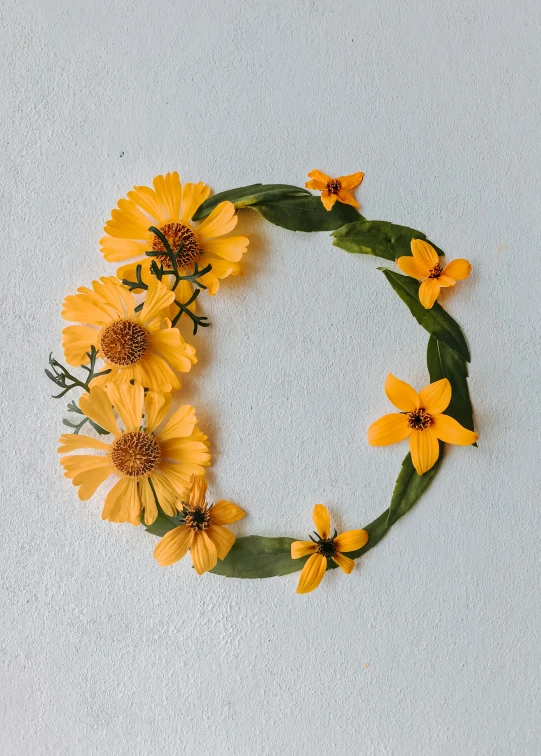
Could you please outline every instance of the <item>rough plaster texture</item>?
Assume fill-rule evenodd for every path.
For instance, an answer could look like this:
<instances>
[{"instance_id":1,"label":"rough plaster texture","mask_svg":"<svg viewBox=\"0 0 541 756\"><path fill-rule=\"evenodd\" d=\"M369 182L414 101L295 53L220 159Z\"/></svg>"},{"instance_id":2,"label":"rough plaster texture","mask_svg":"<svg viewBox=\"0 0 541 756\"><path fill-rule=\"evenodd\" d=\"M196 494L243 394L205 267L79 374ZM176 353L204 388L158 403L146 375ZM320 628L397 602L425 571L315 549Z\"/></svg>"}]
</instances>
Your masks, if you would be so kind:
<instances>
[{"instance_id":1,"label":"rough plaster texture","mask_svg":"<svg viewBox=\"0 0 541 756\"><path fill-rule=\"evenodd\" d=\"M536 0L368 2L222 1L5 2L1 43L2 343L2 553L0 753L6 756L256 755L334 753L382 756L533 756L540 753L539 712L540 622L539 319L540 9ZM164 571L152 560L153 536L100 521L100 500L83 503L61 475L55 450L65 403L53 401L42 371L50 349L60 356L60 303L66 294L113 269L100 256L98 241L110 208L135 183L148 183L156 173L178 169L186 180L206 180L216 191L256 181L301 183L314 166L337 173L362 169L367 175L359 194L365 215L422 228L451 255L470 258L475 274L444 300L467 334L472 352L471 387L481 439L479 449L451 449L429 494L348 577L333 571L313 596L295 596L296 576L255 582L196 576L186 563ZM427 339L377 270L378 260L351 256L330 246L328 236L287 233L246 214L242 224L252 238L244 278L228 282L206 308L214 326L195 340L201 360L184 387L213 443L212 494L230 497L250 511L237 533L306 535L314 502L326 502L340 526L361 526L386 509L405 448L369 449L364 440L368 424L388 409L382 383L389 370L420 387L427 380L424 358Z\"/></svg>"}]
</instances>

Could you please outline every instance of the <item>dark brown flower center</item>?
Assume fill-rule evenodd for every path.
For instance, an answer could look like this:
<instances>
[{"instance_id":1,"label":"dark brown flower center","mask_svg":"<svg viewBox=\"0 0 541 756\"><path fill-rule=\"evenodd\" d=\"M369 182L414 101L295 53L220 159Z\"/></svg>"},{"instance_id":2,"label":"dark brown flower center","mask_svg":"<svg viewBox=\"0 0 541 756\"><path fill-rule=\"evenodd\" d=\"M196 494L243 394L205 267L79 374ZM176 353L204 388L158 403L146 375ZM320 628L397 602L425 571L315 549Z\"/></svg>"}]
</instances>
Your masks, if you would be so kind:
<instances>
[{"instance_id":1,"label":"dark brown flower center","mask_svg":"<svg viewBox=\"0 0 541 756\"><path fill-rule=\"evenodd\" d=\"M418 431L424 430L432 424L432 418L422 407L412 412L408 413L407 417L408 419L408 426L412 429Z\"/></svg>"},{"instance_id":2,"label":"dark brown flower center","mask_svg":"<svg viewBox=\"0 0 541 756\"><path fill-rule=\"evenodd\" d=\"M206 507L192 510L185 510L185 522L186 526L195 531L203 531L208 529L211 524L210 510Z\"/></svg>"},{"instance_id":3,"label":"dark brown flower center","mask_svg":"<svg viewBox=\"0 0 541 756\"><path fill-rule=\"evenodd\" d=\"M178 269L186 267L196 260L202 252L199 246L196 235L190 228L183 224L177 222L166 224L159 229L167 240L173 252L178 252L182 246L182 250L177 258ZM159 265L161 264L166 269L172 269L171 261L167 255L161 255L155 258ZM152 251L165 251L165 248L161 240L157 236L153 236Z\"/></svg>"},{"instance_id":4,"label":"dark brown flower center","mask_svg":"<svg viewBox=\"0 0 541 756\"><path fill-rule=\"evenodd\" d=\"M318 543L317 553L322 555L327 558L333 557L336 552L336 547L334 543L334 539L326 539L324 540L320 540Z\"/></svg>"},{"instance_id":5,"label":"dark brown flower center","mask_svg":"<svg viewBox=\"0 0 541 756\"><path fill-rule=\"evenodd\" d=\"M111 460L118 473L123 476L136 477L148 475L154 469L161 459L161 453L158 441L150 434L143 431L135 431L124 433L114 441L110 453Z\"/></svg>"},{"instance_id":6,"label":"dark brown flower center","mask_svg":"<svg viewBox=\"0 0 541 756\"><path fill-rule=\"evenodd\" d=\"M326 187L328 191L332 194L337 194L341 188L341 182L336 179L332 179L327 183Z\"/></svg>"},{"instance_id":7,"label":"dark brown flower center","mask_svg":"<svg viewBox=\"0 0 541 756\"><path fill-rule=\"evenodd\" d=\"M440 277L443 271L443 270L439 264L437 264L432 268L430 269L429 278L436 278L436 279Z\"/></svg>"},{"instance_id":8,"label":"dark brown flower center","mask_svg":"<svg viewBox=\"0 0 541 756\"><path fill-rule=\"evenodd\" d=\"M102 330L100 337L100 350L107 361L118 367L125 367L136 364L144 355L148 346L148 336L146 330L140 325L130 320L117 320Z\"/></svg>"}]
</instances>

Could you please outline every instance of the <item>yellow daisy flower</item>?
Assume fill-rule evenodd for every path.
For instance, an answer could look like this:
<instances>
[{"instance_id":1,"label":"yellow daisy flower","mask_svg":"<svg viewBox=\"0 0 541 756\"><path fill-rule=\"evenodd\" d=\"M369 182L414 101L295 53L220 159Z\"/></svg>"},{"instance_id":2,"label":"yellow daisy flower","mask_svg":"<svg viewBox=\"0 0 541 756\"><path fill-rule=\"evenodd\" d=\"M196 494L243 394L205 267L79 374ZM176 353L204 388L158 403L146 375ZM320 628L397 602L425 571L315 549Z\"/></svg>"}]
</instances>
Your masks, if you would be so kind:
<instances>
[{"instance_id":1,"label":"yellow daisy flower","mask_svg":"<svg viewBox=\"0 0 541 756\"><path fill-rule=\"evenodd\" d=\"M350 574L355 566L355 561L346 556L343 552L353 552L363 547L368 541L368 532L362 529L347 531L338 535L336 530L331 538L330 514L324 504L316 504L313 510L313 520L317 530L316 534L317 540L303 541L296 541L291 544L291 556L293 560L310 555L301 572L297 590L298 594L309 593L318 587L327 569L328 560L332 559L346 574Z\"/></svg>"},{"instance_id":2,"label":"yellow daisy flower","mask_svg":"<svg viewBox=\"0 0 541 756\"><path fill-rule=\"evenodd\" d=\"M321 200L327 211L331 210L337 200L359 209L359 204L351 194L349 190L353 189L361 184L365 173L359 172L350 175L333 178L318 170L313 170L307 175L312 179L304 184L308 188L321 191Z\"/></svg>"},{"instance_id":3,"label":"yellow daisy flower","mask_svg":"<svg viewBox=\"0 0 541 756\"><path fill-rule=\"evenodd\" d=\"M242 275L242 268L239 263L248 246L249 240L246 236L223 237L234 229L238 220L234 206L229 200L218 204L206 219L199 224L195 224L191 219L210 193L210 188L201 181L197 184L189 183L182 186L177 172L157 176L153 182L153 187L137 186L127 194L127 199L121 199L104 228L107 235L100 242L105 259L114 262L128 261L135 258L134 262L121 266L117 272L118 278L136 281L135 271L138 264L142 264L142 278L147 284L150 279L149 269L153 259L163 265L164 269L171 268L171 262L166 255L153 258L145 256L146 251L166 251L159 238L147 230L152 226L158 228L166 238L175 253L182 247L182 252L178 259L179 273L184 275L193 273L196 261L201 268L210 263L213 269L200 279L212 296L217 293L220 280L232 275ZM187 302L192 294L191 284L182 280L176 290L179 301Z\"/></svg>"},{"instance_id":4,"label":"yellow daisy flower","mask_svg":"<svg viewBox=\"0 0 541 756\"><path fill-rule=\"evenodd\" d=\"M104 362L104 368L112 372L92 379L91 386L114 383L127 383L131 381L157 392L167 393L180 388L181 384L175 371L188 372L197 360L194 347L186 343L177 328L172 328L166 314L175 294L154 278L150 285L140 312L135 312L135 297L116 277L103 277L98 281L93 281L92 288L80 287L77 294L66 297L63 304L62 317L69 321L78 321L81 325L67 326L62 332L62 344L68 364L78 366L89 362L88 353L93 345Z\"/></svg>"},{"instance_id":5,"label":"yellow daisy flower","mask_svg":"<svg viewBox=\"0 0 541 756\"><path fill-rule=\"evenodd\" d=\"M452 391L449 381L445 378L430 384L417 393L410 385L389 374L385 383L385 391L388 398L401 412L388 414L373 423L368 430L368 443L373 446L384 446L393 444L409 438L412 461L418 475L422 475L433 467L439 456L439 446L438 439L446 443L458 445L472 445L478 440L478 434L463 427L453 418L443 413L451 401Z\"/></svg>"},{"instance_id":6,"label":"yellow daisy flower","mask_svg":"<svg viewBox=\"0 0 541 756\"><path fill-rule=\"evenodd\" d=\"M218 559L224 560L237 538L224 526L240 520L245 514L244 510L229 501L221 500L209 507L206 501L207 484L204 478L193 476L188 502L182 502L185 523L167 533L154 550L154 557L161 566L169 566L183 558L189 550L195 570L200 575L214 568Z\"/></svg>"},{"instance_id":7,"label":"yellow daisy flower","mask_svg":"<svg viewBox=\"0 0 541 756\"><path fill-rule=\"evenodd\" d=\"M410 244L413 256L403 256L397 259L396 263L400 270L410 277L415 278L422 282L419 288L419 300L425 309L431 309L440 294L441 288L453 287L458 280L465 280L469 275L473 266L465 259L455 259L443 268L440 265L438 253L430 244L423 240L413 239Z\"/></svg>"},{"instance_id":8,"label":"yellow daisy flower","mask_svg":"<svg viewBox=\"0 0 541 756\"><path fill-rule=\"evenodd\" d=\"M195 408L187 405L179 407L160 432L155 432L166 416L171 400L169 395L163 396L150 391L145 395L143 387L130 384L110 384L107 388L95 387L80 398L79 405L84 414L115 437L111 443L82 435L62 434L58 453L65 454L82 449L91 449L106 453L62 456L60 461L66 477L79 487L78 495L81 500L88 500L109 476L116 476L118 480L106 497L101 518L113 522L128 522L139 526L143 511L145 524L150 525L158 515L155 494L164 513L171 516L177 514L177 502L188 494L193 475L204 476L204 468L210 464L209 446L206 437L196 426ZM120 417L125 430L119 428L113 407ZM144 430L142 424L143 413L145 418Z\"/></svg>"}]
</instances>

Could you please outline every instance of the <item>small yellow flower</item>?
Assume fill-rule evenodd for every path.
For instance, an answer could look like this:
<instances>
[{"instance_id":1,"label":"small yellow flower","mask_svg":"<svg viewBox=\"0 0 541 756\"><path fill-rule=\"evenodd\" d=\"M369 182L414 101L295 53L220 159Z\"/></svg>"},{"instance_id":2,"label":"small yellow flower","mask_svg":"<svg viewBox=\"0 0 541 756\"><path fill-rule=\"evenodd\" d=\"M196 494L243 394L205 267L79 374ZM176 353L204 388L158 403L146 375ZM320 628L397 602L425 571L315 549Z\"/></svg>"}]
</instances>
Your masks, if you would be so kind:
<instances>
[{"instance_id":1,"label":"small yellow flower","mask_svg":"<svg viewBox=\"0 0 541 756\"><path fill-rule=\"evenodd\" d=\"M161 566L169 566L183 558L189 550L195 570L200 575L214 568L218 559L224 560L237 538L224 526L240 520L245 514L244 510L229 501L221 500L210 506L206 502L206 482L204 478L193 476L188 503L182 502L182 509L186 523L166 533L155 549L154 556Z\"/></svg>"},{"instance_id":2,"label":"small yellow flower","mask_svg":"<svg viewBox=\"0 0 541 756\"><path fill-rule=\"evenodd\" d=\"M413 464L418 474L422 475L433 467L439 457L439 446L438 439L446 443L466 446L475 443L478 438L478 434L463 427L453 418L443 413L451 401L452 390L449 381L445 378L430 384L417 393L410 385L389 374L385 383L385 391L388 398L401 412L388 414L382 417L371 425L368 430L368 443L373 446L384 446L393 444L409 438L410 450Z\"/></svg>"},{"instance_id":3,"label":"small yellow flower","mask_svg":"<svg viewBox=\"0 0 541 756\"><path fill-rule=\"evenodd\" d=\"M170 327L171 323L167 318L167 310L175 296L164 284L153 278L147 291L142 310L135 313L135 297L116 277L103 277L98 281L93 281L91 289L80 287L77 294L66 297L63 304L62 317L69 321L77 321L85 325L67 326L62 332L62 342L67 362L71 365L78 366L89 362L88 353L93 345L104 362L103 369L111 372L91 380L91 386L115 383L127 383L131 381L157 392L166 393L179 389L181 385L175 371L188 372L197 360L194 347L185 342L178 329Z\"/></svg>"},{"instance_id":4,"label":"small yellow flower","mask_svg":"<svg viewBox=\"0 0 541 756\"><path fill-rule=\"evenodd\" d=\"M291 558L296 559L310 555L301 572L297 592L301 594L310 592L318 587L326 571L329 559L335 562L346 574L350 574L356 563L342 552L352 552L362 548L368 541L368 532L362 529L346 531L338 536L336 530L331 538L330 514L324 504L316 504L313 510L313 518L317 531L317 540L303 541L296 541L291 544Z\"/></svg>"},{"instance_id":5,"label":"small yellow flower","mask_svg":"<svg viewBox=\"0 0 541 756\"><path fill-rule=\"evenodd\" d=\"M77 486L79 499L87 501L110 475L119 479L106 496L102 515L102 519L139 525L143 511L145 524L152 524L158 515L154 492L163 511L170 516L177 515L177 501L188 494L193 475L204 476L204 468L210 464L209 444L206 437L196 426L195 408L187 405L180 406L159 433L155 431L166 416L171 400L171 395L163 396L150 391L145 394L143 387L128 383L119 385L111 384L105 389L99 386L93 388L79 399L79 406L84 414L115 437L111 443L83 435L63 434L59 440L59 453L64 454L83 449L97 450L106 453L63 456L60 461L66 476ZM113 406L123 423L124 431L119 429ZM142 424L143 414L145 418L144 430Z\"/></svg>"},{"instance_id":6,"label":"small yellow flower","mask_svg":"<svg viewBox=\"0 0 541 756\"><path fill-rule=\"evenodd\" d=\"M332 178L318 170L313 170L307 175L312 179L304 185L308 188L321 191L321 200L327 211L331 210L336 201L353 206L358 209L360 205L351 194L349 190L353 189L361 184L364 177L364 173L360 172L345 176L341 176L337 178Z\"/></svg>"},{"instance_id":7,"label":"small yellow flower","mask_svg":"<svg viewBox=\"0 0 541 756\"><path fill-rule=\"evenodd\" d=\"M116 262L135 260L120 267L117 272L118 278L136 281L135 272L137 264L142 264L142 279L148 283L150 276L149 269L153 259L170 270L172 264L166 255L152 258L144 255L146 251L165 251L162 241L147 229L152 226L158 228L166 238L174 252L182 251L177 262L181 275L192 274L196 261L201 269L210 263L213 269L200 279L212 296L217 293L220 280L232 275L242 275L242 268L239 263L249 244L249 239L244 236L224 236L235 228L238 220L233 203L225 201L217 205L207 218L198 225L191 220L200 206L209 196L211 189L202 182L181 184L179 174L175 172L157 176L153 181L153 188L146 186L137 186L119 201L104 229L107 235L100 240L101 250L106 260ZM177 289L177 298L182 302L188 301L192 292L191 283L181 280Z\"/></svg>"},{"instance_id":8,"label":"small yellow flower","mask_svg":"<svg viewBox=\"0 0 541 756\"><path fill-rule=\"evenodd\" d=\"M425 309L431 309L440 294L441 288L453 287L458 280L465 280L469 275L472 268L471 264L465 259L455 259L443 268L440 266L439 257L435 249L425 241L413 238L410 245L413 256L403 256L397 259L396 263L400 270L409 276L422 282L419 288L419 300Z\"/></svg>"}]
</instances>

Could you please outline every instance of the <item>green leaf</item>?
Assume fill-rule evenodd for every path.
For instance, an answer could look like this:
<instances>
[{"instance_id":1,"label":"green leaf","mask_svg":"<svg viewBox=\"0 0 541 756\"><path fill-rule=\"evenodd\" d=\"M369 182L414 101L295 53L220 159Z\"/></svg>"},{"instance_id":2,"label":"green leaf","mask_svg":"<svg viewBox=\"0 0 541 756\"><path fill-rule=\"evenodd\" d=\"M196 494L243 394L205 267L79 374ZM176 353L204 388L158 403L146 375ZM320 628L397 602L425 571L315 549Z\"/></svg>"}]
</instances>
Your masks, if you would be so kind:
<instances>
[{"instance_id":1,"label":"green leaf","mask_svg":"<svg viewBox=\"0 0 541 756\"><path fill-rule=\"evenodd\" d=\"M225 559L218 562L212 572L226 577L243 578L264 578L288 574L300 570L307 559L293 560L291 556L291 545L295 539L283 537L275 538L269 538L253 535L245 537L238 538Z\"/></svg>"},{"instance_id":2,"label":"green leaf","mask_svg":"<svg viewBox=\"0 0 541 756\"><path fill-rule=\"evenodd\" d=\"M352 206L337 202L329 212L325 209L319 196L308 194L294 196L290 195L278 200L253 204L252 208L259 212L265 219L274 224L289 230L310 232L323 231L331 231L362 217Z\"/></svg>"},{"instance_id":3,"label":"green leaf","mask_svg":"<svg viewBox=\"0 0 541 756\"><path fill-rule=\"evenodd\" d=\"M445 413L457 420L461 425L470 430L474 430L473 410L468 387L468 369L466 361L458 354L444 343L439 342L435 337L431 336L428 343L427 352L427 363L431 382L446 378L450 381L452 389L452 399Z\"/></svg>"},{"instance_id":4,"label":"green leaf","mask_svg":"<svg viewBox=\"0 0 541 756\"><path fill-rule=\"evenodd\" d=\"M412 463L411 454L408 454L404 460L394 489L387 519L387 526L390 527L412 507L419 499L430 484L437 473L442 460L444 449L444 445L440 440L439 445L439 456L437 461L433 467L421 476L418 475Z\"/></svg>"},{"instance_id":5,"label":"green leaf","mask_svg":"<svg viewBox=\"0 0 541 756\"><path fill-rule=\"evenodd\" d=\"M271 184L265 185L260 183L221 192L210 197L201 205L193 217L194 221L200 221L207 217L218 204L227 200L232 202L237 209L247 207L259 202L276 201L292 195L307 195L312 196L308 190L291 185L279 184Z\"/></svg>"},{"instance_id":6,"label":"green leaf","mask_svg":"<svg viewBox=\"0 0 541 756\"><path fill-rule=\"evenodd\" d=\"M383 273L400 298L404 301L419 324L439 341L444 343L457 353L465 360L469 362L470 358L468 347L463 334L459 326L453 318L436 302L431 309L427 309L422 306L418 297L419 281L384 268L379 268Z\"/></svg>"},{"instance_id":7,"label":"green leaf","mask_svg":"<svg viewBox=\"0 0 541 756\"><path fill-rule=\"evenodd\" d=\"M338 229L332 234L333 240L333 245L355 254L366 254L380 257L392 261L401 256L411 256L410 243L412 239L426 240L425 234L409 227L398 225L385 221L368 221L363 219L346 225ZM429 241L441 256L445 254L435 245Z\"/></svg>"},{"instance_id":8,"label":"green leaf","mask_svg":"<svg viewBox=\"0 0 541 756\"><path fill-rule=\"evenodd\" d=\"M171 530L181 525L182 523L166 516L162 511L159 511L158 516L154 522L150 525L145 525L145 530L155 536L162 537Z\"/></svg>"}]
</instances>

